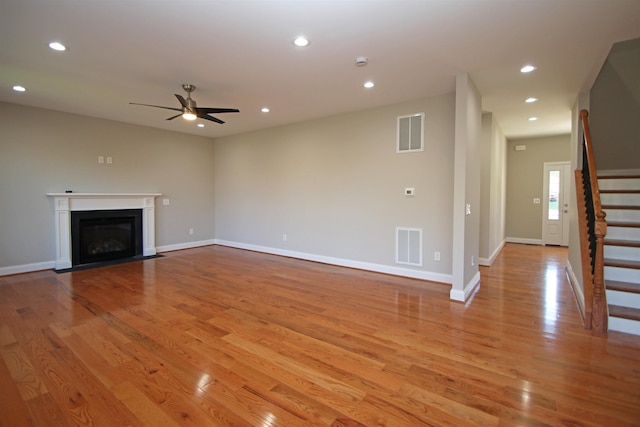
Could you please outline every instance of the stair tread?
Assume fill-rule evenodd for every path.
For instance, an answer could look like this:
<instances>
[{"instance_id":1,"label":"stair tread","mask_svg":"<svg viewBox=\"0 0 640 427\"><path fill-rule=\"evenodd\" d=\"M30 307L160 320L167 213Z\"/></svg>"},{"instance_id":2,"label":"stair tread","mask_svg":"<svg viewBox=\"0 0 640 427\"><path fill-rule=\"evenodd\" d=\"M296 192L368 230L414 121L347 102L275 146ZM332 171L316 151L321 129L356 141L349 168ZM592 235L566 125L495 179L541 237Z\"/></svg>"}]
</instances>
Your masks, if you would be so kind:
<instances>
[{"instance_id":1,"label":"stair tread","mask_svg":"<svg viewBox=\"0 0 640 427\"><path fill-rule=\"evenodd\" d=\"M606 284L606 289L611 290L623 292L634 293L640 294L640 283L634 283L618 281L610 280L605 280Z\"/></svg>"},{"instance_id":2,"label":"stair tread","mask_svg":"<svg viewBox=\"0 0 640 427\"><path fill-rule=\"evenodd\" d=\"M625 227L636 228L640 228L640 223L636 222L622 221L607 221L607 225L610 227Z\"/></svg>"},{"instance_id":3,"label":"stair tread","mask_svg":"<svg viewBox=\"0 0 640 427\"><path fill-rule=\"evenodd\" d=\"M598 176L598 179L640 179L640 175L605 175L603 176Z\"/></svg>"},{"instance_id":4,"label":"stair tread","mask_svg":"<svg viewBox=\"0 0 640 427\"><path fill-rule=\"evenodd\" d=\"M640 309L633 308L613 305L609 305L609 315L615 317L624 318L632 320L636 320L640 321Z\"/></svg>"},{"instance_id":5,"label":"stair tread","mask_svg":"<svg viewBox=\"0 0 640 427\"><path fill-rule=\"evenodd\" d=\"M640 194L640 190L634 189L601 189L603 190L599 190L600 194Z\"/></svg>"},{"instance_id":6,"label":"stair tread","mask_svg":"<svg viewBox=\"0 0 640 427\"><path fill-rule=\"evenodd\" d=\"M616 267L636 269L640 269L640 261L628 260L613 259L609 258L605 258L604 260L604 264L605 266Z\"/></svg>"},{"instance_id":7,"label":"stair tread","mask_svg":"<svg viewBox=\"0 0 640 427\"><path fill-rule=\"evenodd\" d=\"M605 238L604 240L604 244L610 246L615 246L636 247L640 247L640 241L629 240L617 239L611 239Z\"/></svg>"},{"instance_id":8,"label":"stair tread","mask_svg":"<svg viewBox=\"0 0 640 427\"><path fill-rule=\"evenodd\" d=\"M640 210L640 205L616 205L608 204L606 205L602 205L602 209L607 210L607 209L612 210Z\"/></svg>"}]
</instances>

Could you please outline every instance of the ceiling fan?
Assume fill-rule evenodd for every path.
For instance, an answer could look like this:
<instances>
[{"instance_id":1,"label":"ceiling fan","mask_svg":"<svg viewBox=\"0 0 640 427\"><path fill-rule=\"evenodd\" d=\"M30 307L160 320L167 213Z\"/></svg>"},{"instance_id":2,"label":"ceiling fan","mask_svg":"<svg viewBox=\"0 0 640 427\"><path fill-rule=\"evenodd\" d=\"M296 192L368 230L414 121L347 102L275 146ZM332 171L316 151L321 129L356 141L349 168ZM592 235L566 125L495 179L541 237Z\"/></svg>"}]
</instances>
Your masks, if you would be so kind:
<instances>
[{"instance_id":1,"label":"ceiling fan","mask_svg":"<svg viewBox=\"0 0 640 427\"><path fill-rule=\"evenodd\" d=\"M154 105L137 103L129 103L132 105L139 105L178 111L181 113L165 119L168 120L172 120L180 116L187 120L194 120L198 118L209 120L221 124L226 123L223 121L208 114L231 113L240 111L238 109L224 108L197 107L196 101L191 98L191 93L197 88L193 85L189 84L183 84L182 87L187 93L187 99L178 94L174 94L183 108L178 108Z\"/></svg>"}]
</instances>

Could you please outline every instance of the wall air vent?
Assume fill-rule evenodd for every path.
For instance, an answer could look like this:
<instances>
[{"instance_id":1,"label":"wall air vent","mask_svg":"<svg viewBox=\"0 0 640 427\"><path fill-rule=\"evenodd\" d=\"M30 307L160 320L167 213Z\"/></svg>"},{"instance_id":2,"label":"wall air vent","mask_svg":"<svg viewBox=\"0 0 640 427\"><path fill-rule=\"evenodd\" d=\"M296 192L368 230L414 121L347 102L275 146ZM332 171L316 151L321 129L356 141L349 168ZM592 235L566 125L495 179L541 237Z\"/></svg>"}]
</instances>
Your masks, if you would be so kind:
<instances>
[{"instance_id":1,"label":"wall air vent","mask_svg":"<svg viewBox=\"0 0 640 427\"><path fill-rule=\"evenodd\" d=\"M422 266L422 229L416 228L410 228L396 227L396 263L417 266Z\"/></svg>"},{"instance_id":2,"label":"wall air vent","mask_svg":"<svg viewBox=\"0 0 640 427\"><path fill-rule=\"evenodd\" d=\"M424 131L423 133L425 114L423 113L414 114L405 116L399 116L397 120L397 152L400 153L420 151L424 151Z\"/></svg>"}]
</instances>

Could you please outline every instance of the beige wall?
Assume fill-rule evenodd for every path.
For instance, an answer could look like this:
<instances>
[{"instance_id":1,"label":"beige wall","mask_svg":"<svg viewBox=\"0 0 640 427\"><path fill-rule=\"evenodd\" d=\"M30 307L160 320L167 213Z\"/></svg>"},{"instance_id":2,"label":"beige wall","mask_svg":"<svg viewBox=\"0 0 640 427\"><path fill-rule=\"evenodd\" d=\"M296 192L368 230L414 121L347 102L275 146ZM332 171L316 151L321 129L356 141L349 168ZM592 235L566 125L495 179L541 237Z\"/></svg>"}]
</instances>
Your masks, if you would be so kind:
<instances>
[{"instance_id":1,"label":"beige wall","mask_svg":"<svg viewBox=\"0 0 640 427\"><path fill-rule=\"evenodd\" d=\"M409 268L451 275L454 114L454 94L443 96L316 120L247 134L217 139L215 145L215 169L216 236L218 240L267 248L389 266L395 266L395 230L397 226L423 228L423 268ZM396 125L398 116L425 111L425 152L396 154ZM404 187L414 187L417 193L412 197L404 196ZM434 251L441 251L441 262L434 261Z\"/></svg>"},{"instance_id":2,"label":"beige wall","mask_svg":"<svg viewBox=\"0 0 640 427\"><path fill-rule=\"evenodd\" d=\"M170 199L170 206L163 206L160 200L156 200L156 246L172 245L192 241L210 240L214 239L213 172L213 141L210 139L71 114L4 103L0 103L0 268L53 261L55 259L53 235L53 206L44 193L71 190L78 192L159 192ZM97 164L98 155L113 157L113 165ZM189 228L194 228L194 235L188 235Z\"/></svg>"},{"instance_id":3,"label":"beige wall","mask_svg":"<svg viewBox=\"0 0 640 427\"><path fill-rule=\"evenodd\" d=\"M506 209L506 232L507 240L531 240L531 244L542 240L542 224L543 204L533 204L533 198L543 198L544 162L570 161L570 135L560 135L547 137L507 140L507 186ZM526 151L515 151L515 145L526 145Z\"/></svg>"},{"instance_id":4,"label":"beige wall","mask_svg":"<svg viewBox=\"0 0 640 427\"><path fill-rule=\"evenodd\" d=\"M480 239L479 252L480 262L485 265L490 265L504 244L505 236L506 190L506 139L499 125L491 113L484 113L482 117L482 137L480 153L481 175L480 183L481 187L480 208Z\"/></svg>"},{"instance_id":5,"label":"beige wall","mask_svg":"<svg viewBox=\"0 0 640 427\"><path fill-rule=\"evenodd\" d=\"M640 170L640 38L615 44L612 49L591 90L590 99L590 127L596 163L598 170L606 170L627 169Z\"/></svg>"},{"instance_id":6,"label":"beige wall","mask_svg":"<svg viewBox=\"0 0 640 427\"><path fill-rule=\"evenodd\" d=\"M482 115L481 106L482 98L474 83L466 73L462 73L456 76L455 139L453 214L453 281L450 297L456 300L465 301L479 281L480 192L481 169L480 164L480 148L482 137ZM467 213L467 206L471 207Z\"/></svg>"}]
</instances>

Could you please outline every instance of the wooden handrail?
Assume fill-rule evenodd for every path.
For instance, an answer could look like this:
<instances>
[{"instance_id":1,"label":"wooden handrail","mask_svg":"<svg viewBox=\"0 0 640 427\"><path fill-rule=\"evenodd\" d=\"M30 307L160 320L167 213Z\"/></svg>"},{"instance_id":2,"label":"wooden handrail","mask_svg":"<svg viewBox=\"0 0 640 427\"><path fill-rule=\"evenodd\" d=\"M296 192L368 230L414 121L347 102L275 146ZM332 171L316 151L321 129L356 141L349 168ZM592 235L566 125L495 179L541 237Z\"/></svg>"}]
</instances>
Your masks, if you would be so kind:
<instances>
[{"instance_id":1,"label":"wooden handrail","mask_svg":"<svg viewBox=\"0 0 640 427\"><path fill-rule=\"evenodd\" d=\"M597 172L593 150L587 111L582 109L580 116L583 129L583 176L590 190L589 205L586 206L587 211L592 213L588 220L592 222L588 227L591 235L589 238L592 278L583 278L585 289L585 299L589 293L591 297L591 304L585 303L586 308L591 305L591 314L590 324L595 334L600 335L606 335L608 328L608 309L606 299L604 276L604 240L607 230L606 215L602 208L597 177Z\"/></svg>"}]
</instances>

